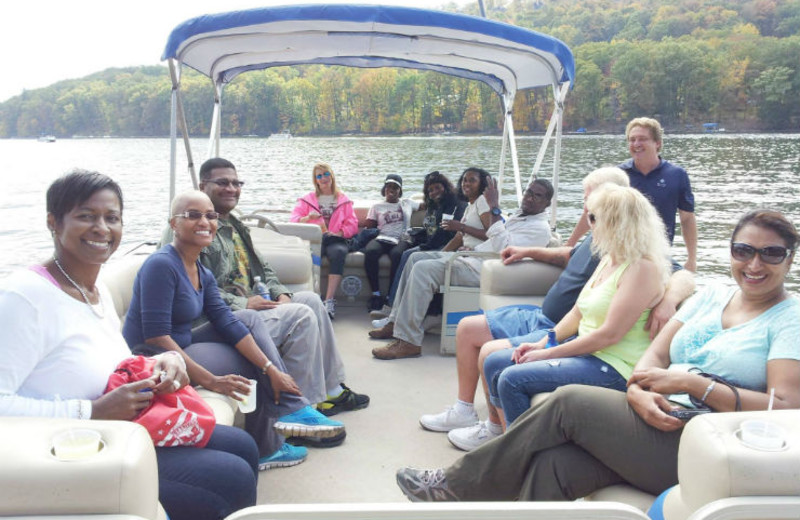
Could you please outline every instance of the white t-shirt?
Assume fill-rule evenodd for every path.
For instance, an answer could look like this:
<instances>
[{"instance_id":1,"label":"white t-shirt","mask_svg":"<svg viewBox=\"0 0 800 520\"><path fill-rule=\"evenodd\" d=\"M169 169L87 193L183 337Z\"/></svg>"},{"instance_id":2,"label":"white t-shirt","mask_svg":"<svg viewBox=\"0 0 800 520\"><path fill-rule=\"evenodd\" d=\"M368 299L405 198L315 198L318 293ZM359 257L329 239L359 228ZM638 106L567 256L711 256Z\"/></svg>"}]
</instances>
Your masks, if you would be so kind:
<instances>
[{"instance_id":1,"label":"white t-shirt","mask_svg":"<svg viewBox=\"0 0 800 520\"><path fill-rule=\"evenodd\" d=\"M480 195L474 202L468 204L461 221L468 226L480 229L485 228L479 216L490 211L490 208L484 196ZM473 249L484 240L482 240L467 233L463 233L463 246Z\"/></svg>"},{"instance_id":2,"label":"white t-shirt","mask_svg":"<svg viewBox=\"0 0 800 520\"><path fill-rule=\"evenodd\" d=\"M120 325L110 293L103 283L97 283L104 312L102 319L95 315L87 304L76 300L65 293L51 281L32 271L24 270L13 274L3 281L0 291L0 342L4 359L0 365L0 416L41 416L78 418L80 409L86 412L92 409L90 401L103 394L109 376L123 359L132 355L120 331Z\"/></svg>"}]
</instances>

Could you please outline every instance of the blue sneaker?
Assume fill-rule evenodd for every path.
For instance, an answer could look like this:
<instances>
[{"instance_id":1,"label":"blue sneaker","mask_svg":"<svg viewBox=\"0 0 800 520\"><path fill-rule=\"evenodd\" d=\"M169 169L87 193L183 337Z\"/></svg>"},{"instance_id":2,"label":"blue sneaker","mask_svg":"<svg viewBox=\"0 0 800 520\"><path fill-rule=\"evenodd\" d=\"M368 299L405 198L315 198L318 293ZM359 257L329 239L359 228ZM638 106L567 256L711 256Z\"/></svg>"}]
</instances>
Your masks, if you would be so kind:
<instances>
[{"instance_id":1,"label":"blue sneaker","mask_svg":"<svg viewBox=\"0 0 800 520\"><path fill-rule=\"evenodd\" d=\"M301 446L294 446L284 442L280 448L271 455L259 458L258 465L259 470L267 470L275 468L295 466L301 463L306 459L308 452L306 448Z\"/></svg>"},{"instance_id":2,"label":"blue sneaker","mask_svg":"<svg viewBox=\"0 0 800 520\"><path fill-rule=\"evenodd\" d=\"M343 423L328 418L318 411L310 406L305 407L289 414L283 416L279 418L274 427L277 432L285 437L308 437L327 438L334 437L345 431Z\"/></svg>"}]
</instances>

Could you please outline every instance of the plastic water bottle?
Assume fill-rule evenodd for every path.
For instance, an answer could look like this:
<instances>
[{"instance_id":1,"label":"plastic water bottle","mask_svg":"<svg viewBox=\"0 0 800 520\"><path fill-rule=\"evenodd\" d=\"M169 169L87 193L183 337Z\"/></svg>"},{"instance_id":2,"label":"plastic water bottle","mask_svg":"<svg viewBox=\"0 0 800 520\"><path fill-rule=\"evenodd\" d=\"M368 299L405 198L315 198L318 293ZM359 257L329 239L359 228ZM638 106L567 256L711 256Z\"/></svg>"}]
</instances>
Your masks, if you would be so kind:
<instances>
[{"instance_id":1,"label":"plastic water bottle","mask_svg":"<svg viewBox=\"0 0 800 520\"><path fill-rule=\"evenodd\" d=\"M556 346L559 344L557 339L555 330L553 329L548 329L547 332L547 344L545 348L550 348Z\"/></svg>"},{"instance_id":2,"label":"plastic water bottle","mask_svg":"<svg viewBox=\"0 0 800 520\"><path fill-rule=\"evenodd\" d=\"M266 300L271 300L270 296L269 291L266 284L261 281L261 276L255 276L253 286L253 292Z\"/></svg>"}]
</instances>

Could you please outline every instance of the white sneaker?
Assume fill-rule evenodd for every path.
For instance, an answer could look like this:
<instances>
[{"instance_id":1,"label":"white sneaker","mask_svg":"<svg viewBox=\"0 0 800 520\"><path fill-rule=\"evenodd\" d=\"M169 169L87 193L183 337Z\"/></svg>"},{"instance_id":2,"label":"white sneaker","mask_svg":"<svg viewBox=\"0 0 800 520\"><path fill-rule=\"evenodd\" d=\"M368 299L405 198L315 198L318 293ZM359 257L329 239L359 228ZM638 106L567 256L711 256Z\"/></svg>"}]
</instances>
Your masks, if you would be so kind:
<instances>
[{"instance_id":1,"label":"white sneaker","mask_svg":"<svg viewBox=\"0 0 800 520\"><path fill-rule=\"evenodd\" d=\"M377 319L388 317L391 313L393 307L387 306L389 305L384 304L380 310L373 310L369 313L371 318L375 318L377 322Z\"/></svg>"},{"instance_id":2,"label":"white sneaker","mask_svg":"<svg viewBox=\"0 0 800 520\"><path fill-rule=\"evenodd\" d=\"M461 428L474 425L479 422L479 418L475 412L469 415L464 415L457 412L452 405L439 414L430 414L421 416L419 421L421 426L427 430L439 432L448 432L454 429Z\"/></svg>"},{"instance_id":3,"label":"white sneaker","mask_svg":"<svg viewBox=\"0 0 800 520\"><path fill-rule=\"evenodd\" d=\"M372 327L376 329L381 329L389 323L390 318L388 316L384 318L372 320Z\"/></svg>"},{"instance_id":4,"label":"white sneaker","mask_svg":"<svg viewBox=\"0 0 800 520\"><path fill-rule=\"evenodd\" d=\"M326 299L323 303L326 311L331 319L334 319L335 315L335 308L336 300L334 299Z\"/></svg>"},{"instance_id":5,"label":"white sneaker","mask_svg":"<svg viewBox=\"0 0 800 520\"><path fill-rule=\"evenodd\" d=\"M492 433L488 427L488 419L472 426L450 430L448 434L448 438L451 443L458 448L465 451L470 451L501 435Z\"/></svg>"}]
</instances>

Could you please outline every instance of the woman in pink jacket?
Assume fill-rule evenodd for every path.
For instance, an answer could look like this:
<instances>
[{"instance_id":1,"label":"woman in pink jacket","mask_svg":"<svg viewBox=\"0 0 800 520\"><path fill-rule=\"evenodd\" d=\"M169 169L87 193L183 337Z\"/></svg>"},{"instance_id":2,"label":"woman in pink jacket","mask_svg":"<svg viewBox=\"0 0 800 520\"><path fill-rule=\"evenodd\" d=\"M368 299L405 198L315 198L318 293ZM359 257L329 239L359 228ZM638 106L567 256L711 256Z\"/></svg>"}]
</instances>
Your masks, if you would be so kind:
<instances>
[{"instance_id":1,"label":"woman in pink jacket","mask_svg":"<svg viewBox=\"0 0 800 520\"><path fill-rule=\"evenodd\" d=\"M324 302L327 311L332 319L335 314L335 293L341 281L344 268L345 258L349 250L347 240L358 232L358 221L354 211L352 201L337 188L333 169L326 163L316 163L313 168L312 181L316 189L300 198L289 219L293 222L309 223L319 225L323 232L321 255L329 258L329 271L326 295Z\"/></svg>"}]
</instances>

